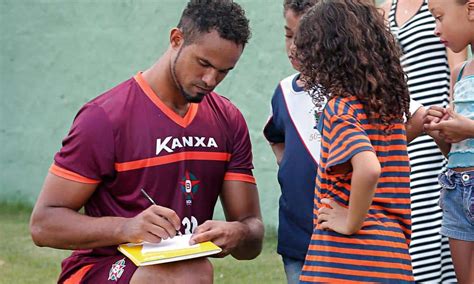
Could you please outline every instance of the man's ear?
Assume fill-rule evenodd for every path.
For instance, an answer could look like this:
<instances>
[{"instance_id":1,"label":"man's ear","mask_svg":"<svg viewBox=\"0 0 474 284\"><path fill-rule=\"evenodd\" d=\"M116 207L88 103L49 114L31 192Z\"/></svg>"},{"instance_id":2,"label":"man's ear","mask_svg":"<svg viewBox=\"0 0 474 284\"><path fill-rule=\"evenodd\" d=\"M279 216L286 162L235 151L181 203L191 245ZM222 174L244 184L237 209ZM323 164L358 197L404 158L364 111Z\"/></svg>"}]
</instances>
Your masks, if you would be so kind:
<instances>
[{"instance_id":1,"label":"man's ear","mask_svg":"<svg viewBox=\"0 0 474 284\"><path fill-rule=\"evenodd\" d=\"M176 49L181 47L181 46L184 42L184 36L182 31L178 28L173 28L170 32L170 43L171 47Z\"/></svg>"},{"instance_id":2,"label":"man's ear","mask_svg":"<svg viewBox=\"0 0 474 284\"><path fill-rule=\"evenodd\" d=\"M474 21L474 0L469 0L467 4L468 16L468 20L470 21Z\"/></svg>"}]
</instances>

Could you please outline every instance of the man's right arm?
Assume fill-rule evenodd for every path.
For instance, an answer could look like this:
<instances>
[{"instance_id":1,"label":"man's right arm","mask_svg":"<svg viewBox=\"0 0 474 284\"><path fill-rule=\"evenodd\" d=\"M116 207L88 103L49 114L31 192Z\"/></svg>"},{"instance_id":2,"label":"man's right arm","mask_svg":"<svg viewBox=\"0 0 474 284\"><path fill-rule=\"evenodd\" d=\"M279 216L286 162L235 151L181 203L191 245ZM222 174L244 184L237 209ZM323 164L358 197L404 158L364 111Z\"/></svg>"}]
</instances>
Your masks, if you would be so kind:
<instances>
[{"instance_id":1,"label":"man's right arm","mask_svg":"<svg viewBox=\"0 0 474 284\"><path fill-rule=\"evenodd\" d=\"M92 195L98 185L75 182L49 173L46 178L42 189L32 214L30 222L30 229L33 240L37 245L63 249L84 249L108 246L129 242L139 242L143 241L156 242L174 236L180 227L180 221L175 212L170 209L154 205L132 218L116 217L91 217L78 212Z\"/></svg>"}]
</instances>

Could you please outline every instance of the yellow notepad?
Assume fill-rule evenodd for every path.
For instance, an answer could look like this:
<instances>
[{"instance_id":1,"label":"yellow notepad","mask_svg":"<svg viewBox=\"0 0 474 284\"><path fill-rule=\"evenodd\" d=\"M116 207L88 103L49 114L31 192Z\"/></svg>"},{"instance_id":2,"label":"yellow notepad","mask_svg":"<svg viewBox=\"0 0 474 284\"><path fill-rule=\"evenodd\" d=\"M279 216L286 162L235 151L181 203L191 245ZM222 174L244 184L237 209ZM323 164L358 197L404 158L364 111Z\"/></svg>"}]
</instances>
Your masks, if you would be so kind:
<instances>
[{"instance_id":1,"label":"yellow notepad","mask_svg":"<svg viewBox=\"0 0 474 284\"><path fill-rule=\"evenodd\" d=\"M117 249L130 259L136 266L143 266L164 263L196 258L216 254L223 250L210 241L193 245L189 245L190 233L189 235L175 236L174 238L165 240L159 243L150 243L134 244L132 243L119 245Z\"/></svg>"}]
</instances>

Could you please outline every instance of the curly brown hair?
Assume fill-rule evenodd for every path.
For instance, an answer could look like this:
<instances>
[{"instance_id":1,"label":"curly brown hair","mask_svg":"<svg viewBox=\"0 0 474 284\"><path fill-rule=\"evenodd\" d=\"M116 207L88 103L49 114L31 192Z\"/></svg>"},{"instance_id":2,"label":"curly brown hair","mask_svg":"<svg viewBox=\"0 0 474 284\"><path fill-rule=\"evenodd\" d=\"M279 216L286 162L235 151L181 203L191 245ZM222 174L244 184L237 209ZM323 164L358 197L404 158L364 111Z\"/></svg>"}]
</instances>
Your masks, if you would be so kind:
<instances>
[{"instance_id":1,"label":"curly brown hair","mask_svg":"<svg viewBox=\"0 0 474 284\"><path fill-rule=\"evenodd\" d=\"M367 116L372 121L378 120L389 129L392 123L402 120L404 115L409 120L409 94L405 76L400 63L401 52L394 38L385 24L383 17L370 0L322 0L310 9L301 19L295 40L296 50L296 57L300 63L306 89L311 92L315 104L320 106L325 99L329 100L333 97L341 97L356 96L363 105Z\"/></svg>"},{"instance_id":2,"label":"curly brown hair","mask_svg":"<svg viewBox=\"0 0 474 284\"><path fill-rule=\"evenodd\" d=\"M295 14L299 16L303 14L317 2L319 0L284 0L283 6L284 8L284 12L285 14L288 10L292 10Z\"/></svg>"}]
</instances>

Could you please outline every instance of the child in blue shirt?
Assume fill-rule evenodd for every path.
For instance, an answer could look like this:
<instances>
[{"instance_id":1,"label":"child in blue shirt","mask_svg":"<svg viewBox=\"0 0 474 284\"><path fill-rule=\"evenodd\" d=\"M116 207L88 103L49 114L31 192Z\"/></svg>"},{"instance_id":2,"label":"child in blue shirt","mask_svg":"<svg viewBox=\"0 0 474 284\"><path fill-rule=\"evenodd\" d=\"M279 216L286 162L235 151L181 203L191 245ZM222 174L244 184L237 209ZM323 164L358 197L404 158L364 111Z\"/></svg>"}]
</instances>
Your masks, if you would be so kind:
<instances>
[{"instance_id":1,"label":"child in blue shirt","mask_svg":"<svg viewBox=\"0 0 474 284\"><path fill-rule=\"evenodd\" d=\"M320 137L319 133L316 129L316 121L323 107L315 107L308 93L303 90L303 84L299 72L282 80L277 87L271 100L272 112L264 130L264 135L269 142L279 164L278 179L281 189L281 194L279 202L278 252L282 257L288 283L297 283L305 258L312 231L312 220L315 179L320 147L319 141ZM298 64L292 55L293 37L296 31L300 18L318 0L284 0L285 41L288 57L294 69L298 70Z\"/></svg>"}]
</instances>

